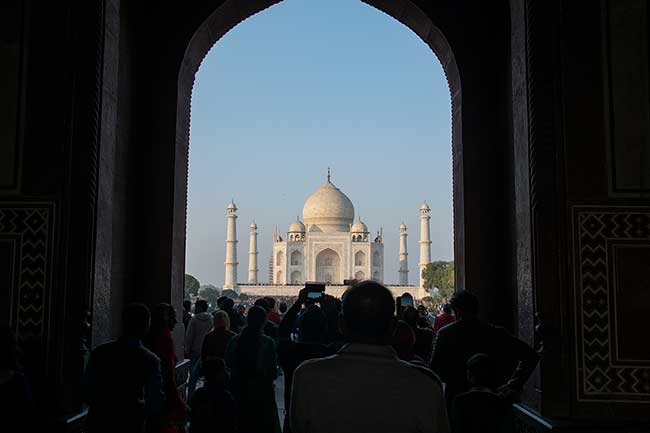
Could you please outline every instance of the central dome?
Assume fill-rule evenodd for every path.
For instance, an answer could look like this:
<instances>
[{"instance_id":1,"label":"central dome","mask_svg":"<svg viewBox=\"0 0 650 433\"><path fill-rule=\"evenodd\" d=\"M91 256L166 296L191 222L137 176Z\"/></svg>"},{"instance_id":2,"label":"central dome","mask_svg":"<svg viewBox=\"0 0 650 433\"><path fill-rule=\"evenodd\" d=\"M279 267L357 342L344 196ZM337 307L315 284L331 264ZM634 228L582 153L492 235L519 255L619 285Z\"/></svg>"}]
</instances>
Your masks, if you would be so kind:
<instances>
[{"instance_id":1,"label":"central dome","mask_svg":"<svg viewBox=\"0 0 650 433\"><path fill-rule=\"evenodd\" d=\"M354 218L354 206L348 197L330 182L329 176L327 182L320 186L306 201L303 208L303 218L308 231L338 232L345 231L349 231Z\"/></svg>"}]
</instances>

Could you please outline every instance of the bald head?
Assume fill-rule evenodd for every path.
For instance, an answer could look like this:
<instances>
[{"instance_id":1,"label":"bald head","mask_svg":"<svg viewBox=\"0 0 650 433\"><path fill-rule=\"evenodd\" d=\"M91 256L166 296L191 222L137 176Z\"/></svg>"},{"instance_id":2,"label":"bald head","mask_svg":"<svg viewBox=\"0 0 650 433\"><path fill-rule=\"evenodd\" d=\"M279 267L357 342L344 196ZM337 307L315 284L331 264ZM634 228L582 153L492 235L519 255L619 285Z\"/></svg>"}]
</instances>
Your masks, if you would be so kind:
<instances>
[{"instance_id":1,"label":"bald head","mask_svg":"<svg viewBox=\"0 0 650 433\"><path fill-rule=\"evenodd\" d=\"M373 281L364 281L354 285L344 293L342 300L342 326L345 336L352 341L375 344L388 344L395 321L394 314L395 308L393 296L385 286Z\"/></svg>"}]
</instances>

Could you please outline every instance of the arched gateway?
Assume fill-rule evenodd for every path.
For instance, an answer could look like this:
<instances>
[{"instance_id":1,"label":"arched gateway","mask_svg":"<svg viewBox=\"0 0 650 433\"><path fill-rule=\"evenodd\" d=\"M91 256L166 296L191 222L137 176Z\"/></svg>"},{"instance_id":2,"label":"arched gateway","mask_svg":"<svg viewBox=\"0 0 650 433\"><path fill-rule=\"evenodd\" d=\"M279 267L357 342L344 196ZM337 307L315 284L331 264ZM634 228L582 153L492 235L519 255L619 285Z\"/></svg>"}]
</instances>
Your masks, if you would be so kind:
<instances>
[{"instance_id":1,"label":"arched gateway","mask_svg":"<svg viewBox=\"0 0 650 433\"><path fill-rule=\"evenodd\" d=\"M341 263L340 256L333 250L328 248L320 252L316 257L316 266L315 273L317 281L324 282L330 284L340 284L343 282L340 271Z\"/></svg>"}]
</instances>

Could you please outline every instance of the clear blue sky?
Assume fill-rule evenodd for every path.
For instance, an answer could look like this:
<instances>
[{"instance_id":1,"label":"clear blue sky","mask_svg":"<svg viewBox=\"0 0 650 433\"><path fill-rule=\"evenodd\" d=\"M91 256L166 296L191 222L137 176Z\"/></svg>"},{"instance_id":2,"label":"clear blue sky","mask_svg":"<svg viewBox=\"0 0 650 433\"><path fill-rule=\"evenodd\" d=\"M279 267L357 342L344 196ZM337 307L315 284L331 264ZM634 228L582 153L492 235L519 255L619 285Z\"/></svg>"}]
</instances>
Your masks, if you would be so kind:
<instances>
[{"instance_id":1,"label":"clear blue sky","mask_svg":"<svg viewBox=\"0 0 650 433\"><path fill-rule=\"evenodd\" d=\"M267 282L267 267L275 224L284 233L296 216L302 217L303 202L325 179L328 165L332 170L332 181L354 202L355 210L373 233L383 226L385 237L385 283L398 282L398 226L403 220L409 228L409 283L418 282L419 205L426 199L431 208L432 259L449 260L453 259L450 95L441 66L432 51L409 29L391 17L357 0L286 0L240 23L213 46L198 71L192 97L187 234L186 272L195 275L202 284L223 285L225 249L225 207L232 197L239 208L238 231L239 282L246 282L248 263L248 226L254 219L259 227L260 281Z\"/></svg>"}]
</instances>

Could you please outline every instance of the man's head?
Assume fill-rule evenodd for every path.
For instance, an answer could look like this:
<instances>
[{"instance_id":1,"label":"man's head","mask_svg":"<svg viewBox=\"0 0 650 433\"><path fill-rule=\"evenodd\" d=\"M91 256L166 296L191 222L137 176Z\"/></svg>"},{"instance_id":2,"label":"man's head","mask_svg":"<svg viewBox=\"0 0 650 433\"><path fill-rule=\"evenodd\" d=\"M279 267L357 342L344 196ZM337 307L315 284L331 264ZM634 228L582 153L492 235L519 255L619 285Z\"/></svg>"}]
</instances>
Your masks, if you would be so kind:
<instances>
[{"instance_id":1,"label":"man's head","mask_svg":"<svg viewBox=\"0 0 650 433\"><path fill-rule=\"evenodd\" d=\"M298 337L300 342L320 342L325 340L327 336L327 332L328 328L327 319L320 307L316 306L311 306L302 314L298 331Z\"/></svg>"},{"instance_id":2,"label":"man's head","mask_svg":"<svg viewBox=\"0 0 650 433\"><path fill-rule=\"evenodd\" d=\"M208 303L205 299L200 299L196 301L195 306L195 313L202 313L207 311L208 307Z\"/></svg>"},{"instance_id":3,"label":"man's head","mask_svg":"<svg viewBox=\"0 0 650 433\"><path fill-rule=\"evenodd\" d=\"M379 283L367 280L354 285L345 292L342 299L341 326L343 333L350 341L372 344L389 344L394 324L394 313L395 309L394 300L390 291Z\"/></svg>"},{"instance_id":4,"label":"man's head","mask_svg":"<svg viewBox=\"0 0 650 433\"><path fill-rule=\"evenodd\" d=\"M479 307L478 298L472 293L466 290L463 290L455 293L451 298L450 303L455 315L458 320L462 320L474 318L478 315Z\"/></svg>"},{"instance_id":5,"label":"man's head","mask_svg":"<svg viewBox=\"0 0 650 433\"><path fill-rule=\"evenodd\" d=\"M227 382L228 374L226 371L224 360L220 358L214 358L210 357L204 361L201 366L203 375L207 383L211 385L223 385Z\"/></svg>"},{"instance_id":6,"label":"man's head","mask_svg":"<svg viewBox=\"0 0 650 433\"><path fill-rule=\"evenodd\" d=\"M495 388L499 385L496 368L494 360L484 353L479 353L472 356L466 363L467 371L467 377L468 381L472 386L477 387Z\"/></svg>"},{"instance_id":7,"label":"man's head","mask_svg":"<svg viewBox=\"0 0 650 433\"><path fill-rule=\"evenodd\" d=\"M160 303L155 307L153 317L154 315L154 327L161 326L167 326L172 331L177 323L176 315L176 311L174 307L170 304L166 303Z\"/></svg>"},{"instance_id":8,"label":"man's head","mask_svg":"<svg viewBox=\"0 0 650 433\"><path fill-rule=\"evenodd\" d=\"M247 319L247 327L252 330L259 331L264 327L266 320L267 313L265 309L260 306L252 306L248 312Z\"/></svg>"},{"instance_id":9,"label":"man's head","mask_svg":"<svg viewBox=\"0 0 650 433\"><path fill-rule=\"evenodd\" d=\"M424 305L420 304L419 306L418 304L417 310L421 317L422 316L426 316L427 310L427 309Z\"/></svg>"},{"instance_id":10,"label":"man's head","mask_svg":"<svg viewBox=\"0 0 650 433\"><path fill-rule=\"evenodd\" d=\"M230 298L224 296L218 299L221 301L221 305L219 305L219 300L218 302L219 308L223 310L228 311L233 309L235 304L233 300Z\"/></svg>"},{"instance_id":11,"label":"man's head","mask_svg":"<svg viewBox=\"0 0 650 433\"><path fill-rule=\"evenodd\" d=\"M213 326L215 329L220 328L230 329L230 320L228 315L225 311L221 310L220 310L213 312Z\"/></svg>"},{"instance_id":12,"label":"man's head","mask_svg":"<svg viewBox=\"0 0 650 433\"><path fill-rule=\"evenodd\" d=\"M265 300L269 310L273 310L275 308L276 302L274 298L270 297L264 297Z\"/></svg>"},{"instance_id":13,"label":"man's head","mask_svg":"<svg viewBox=\"0 0 650 433\"><path fill-rule=\"evenodd\" d=\"M279 312L283 314L286 313L287 309L287 304L285 302L281 302L279 305Z\"/></svg>"},{"instance_id":14,"label":"man's head","mask_svg":"<svg viewBox=\"0 0 650 433\"><path fill-rule=\"evenodd\" d=\"M254 303L254 307L255 306L262 308L267 312L269 311L269 306L267 301L266 298L259 298L261 299L257 299Z\"/></svg>"},{"instance_id":15,"label":"man's head","mask_svg":"<svg viewBox=\"0 0 650 433\"><path fill-rule=\"evenodd\" d=\"M452 312L452 307L449 303L445 303L442 308L444 313L451 314Z\"/></svg>"},{"instance_id":16,"label":"man's head","mask_svg":"<svg viewBox=\"0 0 650 433\"><path fill-rule=\"evenodd\" d=\"M147 306L141 303L131 303L124 308L123 315L123 332L126 336L139 338L142 339L147 333L149 329L151 321L151 315Z\"/></svg>"}]
</instances>

